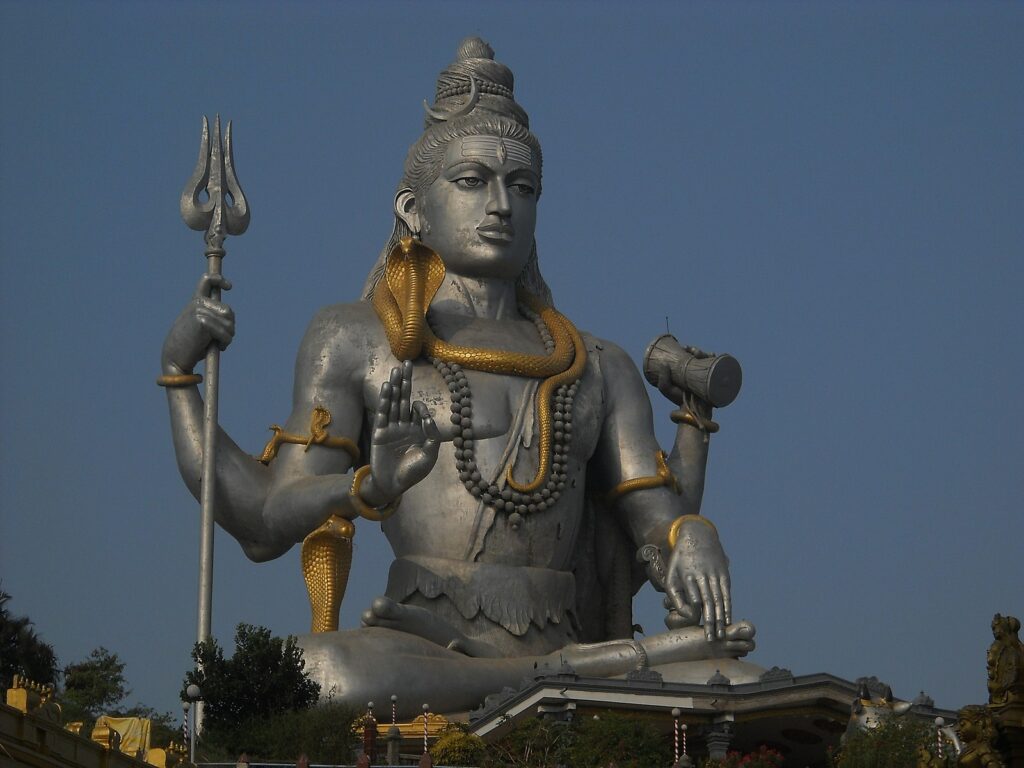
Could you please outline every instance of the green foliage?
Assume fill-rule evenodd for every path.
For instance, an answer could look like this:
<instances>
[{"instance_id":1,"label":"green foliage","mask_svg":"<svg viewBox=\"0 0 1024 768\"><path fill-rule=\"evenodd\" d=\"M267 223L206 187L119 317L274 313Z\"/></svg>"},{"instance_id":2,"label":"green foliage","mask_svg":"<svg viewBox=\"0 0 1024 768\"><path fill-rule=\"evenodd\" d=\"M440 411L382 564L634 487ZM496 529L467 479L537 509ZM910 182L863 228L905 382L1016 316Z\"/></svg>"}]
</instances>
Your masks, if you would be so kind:
<instances>
[{"instance_id":1,"label":"green foliage","mask_svg":"<svg viewBox=\"0 0 1024 768\"><path fill-rule=\"evenodd\" d=\"M775 750L763 745L756 751L744 754L735 751L729 752L724 760L717 760L707 759L701 762L701 768L778 768L784 764L784 758L782 754Z\"/></svg>"},{"instance_id":2,"label":"green foliage","mask_svg":"<svg viewBox=\"0 0 1024 768\"><path fill-rule=\"evenodd\" d=\"M32 621L26 616L12 616L6 604L11 600L11 595L0 589L0 685L5 689L9 687L15 674L23 675L33 681L44 685L55 684L57 680L58 668L57 658L52 647L41 639L34 630Z\"/></svg>"},{"instance_id":3,"label":"green foliage","mask_svg":"<svg viewBox=\"0 0 1024 768\"><path fill-rule=\"evenodd\" d=\"M670 765L673 757L670 740L649 720L609 711L601 714L598 720L583 718L573 723L574 734L568 764L575 766L603 766L614 765L620 768L645 768L649 766Z\"/></svg>"},{"instance_id":4,"label":"green foliage","mask_svg":"<svg viewBox=\"0 0 1024 768\"><path fill-rule=\"evenodd\" d=\"M64 669L64 690L59 698L63 708L65 720L94 720L101 714L113 714L118 706L129 693L124 676L125 665L116 654L101 646L91 652L89 657L84 661L67 665Z\"/></svg>"},{"instance_id":5,"label":"green foliage","mask_svg":"<svg viewBox=\"0 0 1024 768\"><path fill-rule=\"evenodd\" d=\"M227 731L249 721L264 719L277 713L308 708L318 700L320 685L309 679L304 667L301 650L290 635L287 639L271 637L270 629L244 624L237 625L235 637L235 654L227 659L215 638L195 645L192 656L198 668L187 673L182 689L182 698L188 685L193 683L199 686L204 702L205 727Z\"/></svg>"},{"instance_id":6,"label":"green foliage","mask_svg":"<svg viewBox=\"0 0 1024 768\"><path fill-rule=\"evenodd\" d=\"M301 754L306 754L311 763L343 764L351 763L356 738L351 729L355 714L350 708L334 703L327 703L306 709L283 711L229 725L222 723L205 726L197 750L197 760L204 762L222 761L233 762L245 751L253 761L294 762Z\"/></svg>"},{"instance_id":7,"label":"green foliage","mask_svg":"<svg viewBox=\"0 0 1024 768\"><path fill-rule=\"evenodd\" d=\"M647 719L611 711L600 713L599 718L581 717L570 723L555 723L540 719L531 719L518 725L502 739L488 747L488 755L483 764L488 768L557 768L564 765L592 768L611 766L618 768L645 768L652 765L671 765L672 754L670 741Z\"/></svg>"},{"instance_id":8,"label":"green foliage","mask_svg":"<svg viewBox=\"0 0 1024 768\"><path fill-rule=\"evenodd\" d=\"M509 733L488 747L488 755L484 765L488 768L554 768L568 764L568 756L571 738L570 724L555 723L539 718L534 718L517 724Z\"/></svg>"},{"instance_id":9,"label":"green foliage","mask_svg":"<svg viewBox=\"0 0 1024 768\"><path fill-rule=\"evenodd\" d=\"M833 768L916 768L919 752L923 748L932 755L936 740L935 729L928 723L908 717L888 719L875 728L849 734L840 750L831 757ZM957 763L950 750L946 750L942 761L936 764L953 767Z\"/></svg>"},{"instance_id":10,"label":"green foliage","mask_svg":"<svg viewBox=\"0 0 1024 768\"><path fill-rule=\"evenodd\" d=\"M442 733L431 749L431 754L435 764L449 766L474 766L479 765L484 761L487 751L485 744L478 736L468 733L464 728L453 726Z\"/></svg>"}]
</instances>

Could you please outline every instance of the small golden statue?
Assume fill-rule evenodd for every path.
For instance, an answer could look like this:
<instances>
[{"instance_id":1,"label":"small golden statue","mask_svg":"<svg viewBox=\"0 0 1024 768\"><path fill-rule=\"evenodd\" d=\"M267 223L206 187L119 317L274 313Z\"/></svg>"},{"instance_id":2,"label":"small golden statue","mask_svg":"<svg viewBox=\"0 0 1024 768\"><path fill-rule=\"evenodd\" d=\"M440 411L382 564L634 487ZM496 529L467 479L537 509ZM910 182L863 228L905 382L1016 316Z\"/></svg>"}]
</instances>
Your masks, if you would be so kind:
<instances>
[{"instance_id":1,"label":"small golden statue","mask_svg":"<svg viewBox=\"0 0 1024 768\"><path fill-rule=\"evenodd\" d=\"M1011 616L1003 616L997 613L992 620L992 629L994 640L987 653L987 662L989 705L1000 706L1018 702L1024 702L1024 646L1018 636L1021 621Z\"/></svg>"},{"instance_id":2,"label":"small golden statue","mask_svg":"<svg viewBox=\"0 0 1024 768\"><path fill-rule=\"evenodd\" d=\"M993 744L997 735L994 721L991 713L985 706L969 705L961 709L958 714L958 732L963 745L958 760L958 766L965 768L1005 768L1005 764Z\"/></svg>"}]
</instances>

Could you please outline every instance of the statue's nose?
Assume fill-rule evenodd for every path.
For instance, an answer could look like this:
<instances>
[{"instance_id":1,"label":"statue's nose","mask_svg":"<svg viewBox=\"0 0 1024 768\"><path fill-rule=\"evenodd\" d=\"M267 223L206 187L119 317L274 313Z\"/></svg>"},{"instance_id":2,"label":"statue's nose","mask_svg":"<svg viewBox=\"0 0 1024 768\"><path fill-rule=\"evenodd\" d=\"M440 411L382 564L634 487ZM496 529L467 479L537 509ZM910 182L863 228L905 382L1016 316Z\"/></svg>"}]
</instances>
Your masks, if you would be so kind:
<instances>
[{"instance_id":1,"label":"statue's nose","mask_svg":"<svg viewBox=\"0 0 1024 768\"><path fill-rule=\"evenodd\" d=\"M496 181L492 183L488 200L485 212L491 215L496 215L500 217L507 217L511 215L511 210L508 191L504 183Z\"/></svg>"}]
</instances>

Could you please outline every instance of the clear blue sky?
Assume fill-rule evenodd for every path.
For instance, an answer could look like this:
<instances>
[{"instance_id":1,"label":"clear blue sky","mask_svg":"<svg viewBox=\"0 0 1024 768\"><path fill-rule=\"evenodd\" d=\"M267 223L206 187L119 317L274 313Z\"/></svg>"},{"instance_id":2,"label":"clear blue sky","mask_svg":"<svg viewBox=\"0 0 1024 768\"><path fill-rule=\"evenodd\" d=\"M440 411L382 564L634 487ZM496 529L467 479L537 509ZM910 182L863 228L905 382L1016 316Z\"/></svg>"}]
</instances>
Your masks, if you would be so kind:
<instances>
[{"instance_id":1,"label":"clear blue sky","mask_svg":"<svg viewBox=\"0 0 1024 768\"><path fill-rule=\"evenodd\" d=\"M178 195L196 160L201 117L218 111L235 122L237 169L254 211L249 233L229 241L225 272L233 281L239 335L223 361L222 424L253 453L289 411L292 361L303 329L318 306L355 298L390 226L390 202L406 150L421 130L421 103L464 35L482 34L516 74L517 98L529 111L546 158L538 235L541 262L559 307L582 328L617 341L637 358L666 324L684 342L737 355L745 369L744 391L719 417L703 511L718 524L731 559L736 613L759 626L757 664L844 676L878 675L906 699L923 689L948 708L983 701L989 621L996 611L1024 616L1024 418L1021 344L1024 237L1024 4L996 3L611 3L72 3L0 1L0 273L3 373L0 377L0 578L16 612L29 614L65 663L103 644L124 658L135 698L173 712L195 631L198 512L175 469L162 391L154 385L161 339L204 268L201 239L178 219ZM245 620L284 633L307 631L309 616L296 549L272 564L252 565L228 536L217 535L214 630L229 646L234 624ZM363 522L342 622L349 627L384 585L389 552L379 530ZM661 627L659 600L644 591L635 614L650 632ZM655 396L661 443L672 440L668 403Z\"/></svg>"}]
</instances>

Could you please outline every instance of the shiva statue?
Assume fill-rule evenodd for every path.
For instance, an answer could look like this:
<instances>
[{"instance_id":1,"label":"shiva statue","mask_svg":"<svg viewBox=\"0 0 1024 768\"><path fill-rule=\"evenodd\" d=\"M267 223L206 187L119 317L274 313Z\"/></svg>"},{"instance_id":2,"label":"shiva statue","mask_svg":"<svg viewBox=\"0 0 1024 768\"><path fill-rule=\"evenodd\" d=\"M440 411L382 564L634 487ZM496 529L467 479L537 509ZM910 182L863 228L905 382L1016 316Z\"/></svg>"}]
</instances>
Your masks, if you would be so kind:
<instances>
[{"instance_id":1,"label":"shiva statue","mask_svg":"<svg viewBox=\"0 0 1024 768\"><path fill-rule=\"evenodd\" d=\"M639 371L622 348L580 330L558 310L539 268L535 226L542 181L542 149L513 93L513 75L482 39L469 37L438 79L434 105L426 105L425 129L409 151L393 202L395 226L366 281L361 300L323 308L312 320L298 351L291 414L259 458L248 455L221 431L216 444L215 519L255 562L279 557L299 542L350 541L357 518L379 521L394 553L386 589L362 615L361 628L337 631L337 609L300 640L308 670L327 696L356 705L401 690L403 703L429 702L435 712L462 712L523 679L571 668L579 675L609 677L688 662L720 666L753 650L754 626L733 621L728 563L715 526L700 514L712 407L667 378L658 387L679 405L675 444L667 456L654 440L651 405ZM211 293L231 287L220 275L206 275L165 339L161 359L178 467L190 491L200 496L203 402L192 371L211 343L225 349L234 337L234 313ZM633 639L632 597L649 578L665 595L667 632ZM302 552L308 580L322 579L320 601L336 602L347 575L331 561L330 545Z\"/></svg>"}]
</instances>

